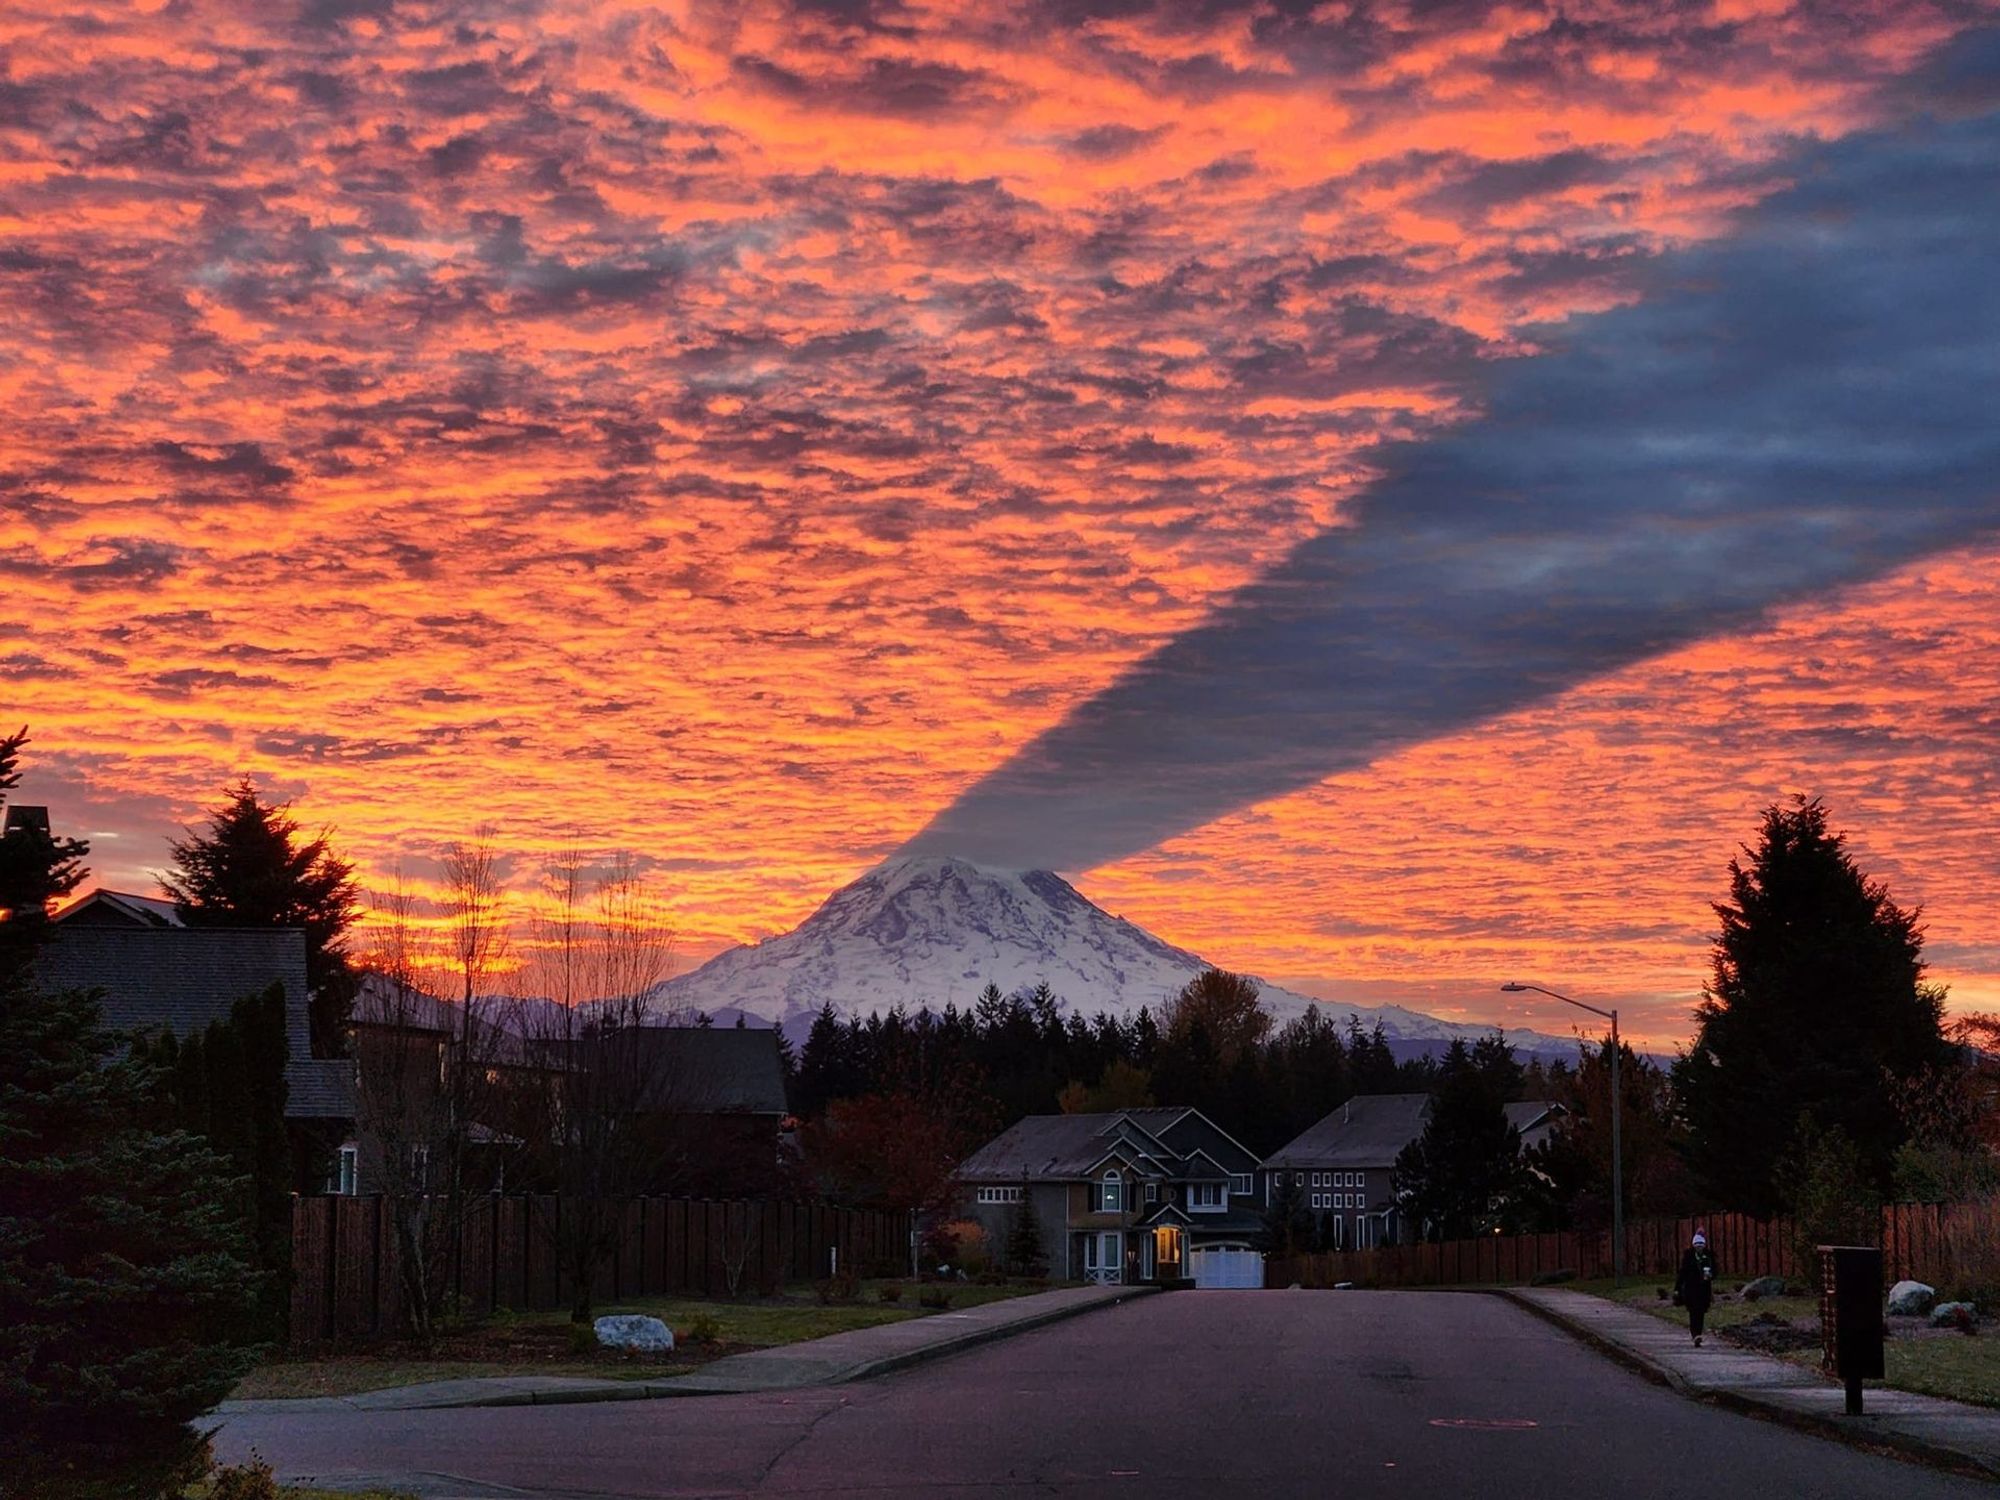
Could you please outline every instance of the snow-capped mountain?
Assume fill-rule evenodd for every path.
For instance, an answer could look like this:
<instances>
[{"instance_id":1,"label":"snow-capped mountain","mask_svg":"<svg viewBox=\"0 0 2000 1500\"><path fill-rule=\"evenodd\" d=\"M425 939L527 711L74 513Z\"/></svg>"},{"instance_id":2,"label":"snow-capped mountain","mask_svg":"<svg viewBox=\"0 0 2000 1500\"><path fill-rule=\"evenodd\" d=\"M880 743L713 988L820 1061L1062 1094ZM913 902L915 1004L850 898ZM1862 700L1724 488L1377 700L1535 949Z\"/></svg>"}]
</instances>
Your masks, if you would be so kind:
<instances>
[{"instance_id":1,"label":"snow-capped mountain","mask_svg":"<svg viewBox=\"0 0 2000 1500\"><path fill-rule=\"evenodd\" d=\"M728 1020L737 1012L800 1035L824 1003L842 1013L970 1006L989 981L1008 994L1046 982L1071 1010L1125 1015L1160 1006L1210 963L1094 905L1061 877L1049 871L1002 871L934 855L892 859L835 892L799 927L751 946L729 949L665 986L664 1001ZM1378 1021L1399 1052L1432 1050L1459 1035L1473 1041L1491 1028L1450 1022L1396 1006L1373 1008L1320 1001L1263 983L1262 1002L1280 1023L1318 1003L1342 1024L1351 1012L1370 1028ZM1507 1033L1521 1052L1575 1056L1575 1041L1528 1032Z\"/></svg>"}]
</instances>

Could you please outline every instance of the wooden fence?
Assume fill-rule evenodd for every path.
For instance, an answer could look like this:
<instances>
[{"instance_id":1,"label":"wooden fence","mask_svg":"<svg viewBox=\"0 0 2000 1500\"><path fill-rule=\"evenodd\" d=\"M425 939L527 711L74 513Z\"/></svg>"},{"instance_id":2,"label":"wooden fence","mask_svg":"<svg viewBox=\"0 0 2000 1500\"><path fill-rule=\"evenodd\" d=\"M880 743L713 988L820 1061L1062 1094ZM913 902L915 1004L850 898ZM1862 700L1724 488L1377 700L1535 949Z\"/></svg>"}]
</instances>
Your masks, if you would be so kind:
<instances>
[{"instance_id":1,"label":"wooden fence","mask_svg":"<svg viewBox=\"0 0 2000 1500\"><path fill-rule=\"evenodd\" d=\"M715 1296L776 1290L783 1282L825 1277L837 1249L840 1266L865 1274L892 1274L907 1267L911 1224L908 1214L786 1203L645 1198L625 1201L617 1248L599 1273L593 1295L604 1303L641 1295ZM390 1205L382 1197L326 1196L294 1199L290 1343L295 1350L350 1345L396 1336L404 1327ZM553 1230L564 1204L557 1196L494 1196L477 1199L460 1228L448 1301L464 1313L560 1309L570 1302L571 1280L557 1263Z\"/></svg>"},{"instance_id":2,"label":"wooden fence","mask_svg":"<svg viewBox=\"0 0 2000 1500\"><path fill-rule=\"evenodd\" d=\"M1382 1287L1407 1287L1527 1283L1546 1273L1567 1269L1583 1279L1611 1276L1614 1265L1609 1230L1591 1234L1563 1233L1483 1236L1473 1239L1266 1259L1266 1286L1328 1287L1340 1282ZM1722 1274L1730 1279L1804 1274L1792 1264L1788 1219L1759 1220L1733 1212L1631 1221L1625 1226L1627 1275L1644 1278L1671 1278L1696 1227L1704 1229ZM1936 1282L1948 1279L1948 1240L1956 1205L1896 1204L1883 1208L1878 1243L1884 1252L1884 1277L1890 1283L1907 1278Z\"/></svg>"}]
</instances>

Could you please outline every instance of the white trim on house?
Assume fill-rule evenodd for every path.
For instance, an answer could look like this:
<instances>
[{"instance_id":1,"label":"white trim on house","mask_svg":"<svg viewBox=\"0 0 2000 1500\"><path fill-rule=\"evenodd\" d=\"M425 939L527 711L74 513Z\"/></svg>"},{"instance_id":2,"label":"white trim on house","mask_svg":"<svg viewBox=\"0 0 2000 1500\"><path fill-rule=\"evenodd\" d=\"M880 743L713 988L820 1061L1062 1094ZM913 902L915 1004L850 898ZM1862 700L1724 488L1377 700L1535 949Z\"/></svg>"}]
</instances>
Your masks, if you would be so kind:
<instances>
[{"instance_id":1,"label":"white trim on house","mask_svg":"<svg viewBox=\"0 0 2000 1500\"><path fill-rule=\"evenodd\" d=\"M1194 1213L1222 1213L1227 1211L1229 1195L1226 1184L1207 1180L1187 1182L1187 1208Z\"/></svg>"}]
</instances>

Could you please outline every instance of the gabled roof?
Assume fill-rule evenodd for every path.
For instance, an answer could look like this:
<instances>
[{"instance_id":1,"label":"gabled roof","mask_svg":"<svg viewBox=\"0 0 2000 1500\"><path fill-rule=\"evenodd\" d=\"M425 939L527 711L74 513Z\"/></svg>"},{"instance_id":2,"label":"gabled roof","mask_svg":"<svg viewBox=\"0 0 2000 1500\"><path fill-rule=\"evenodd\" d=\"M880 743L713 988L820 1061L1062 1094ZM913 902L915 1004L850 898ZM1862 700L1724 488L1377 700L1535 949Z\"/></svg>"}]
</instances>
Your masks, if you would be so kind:
<instances>
[{"instance_id":1,"label":"gabled roof","mask_svg":"<svg viewBox=\"0 0 2000 1500\"><path fill-rule=\"evenodd\" d=\"M646 1047L647 1086L657 1091L657 1108L676 1114L744 1114L782 1116L787 1112L784 1072L776 1030L754 1028L641 1026L618 1033L617 1041Z\"/></svg>"},{"instance_id":2,"label":"gabled roof","mask_svg":"<svg viewBox=\"0 0 2000 1500\"><path fill-rule=\"evenodd\" d=\"M1541 1100L1514 1102L1504 1106L1505 1115L1518 1132L1522 1149L1542 1143L1551 1135L1558 1121L1569 1114L1569 1110L1557 1101Z\"/></svg>"},{"instance_id":3,"label":"gabled roof","mask_svg":"<svg viewBox=\"0 0 2000 1500\"><path fill-rule=\"evenodd\" d=\"M1354 1096L1263 1161L1264 1168L1389 1168L1403 1148L1422 1133L1429 1105L1429 1095L1421 1093Z\"/></svg>"},{"instance_id":4,"label":"gabled roof","mask_svg":"<svg viewBox=\"0 0 2000 1500\"><path fill-rule=\"evenodd\" d=\"M165 899L98 888L59 912L52 920L58 924L93 925L116 925L157 928L185 926L175 903Z\"/></svg>"},{"instance_id":5,"label":"gabled roof","mask_svg":"<svg viewBox=\"0 0 2000 1500\"><path fill-rule=\"evenodd\" d=\"M281 982L286 998L288 1118L351 1118L354 1113L354 1070L352 1062L311 1058L308 1029L305 934L298 929L255 929L136 926L80 922L55 925L37 954L35 975L50 988L98 990L104 1026L122 1032L152 1034L169 1030L183 1039L228 1018L235 1004Z\"/></svg>"},{"instance_id":6,"label":"gabled roof","mask_svg":"<svg viewBox=\"0 0 2000 1500\"><path fill-rule=\"evenodd\" d=\"M1186 1168L1182 1152L1161 1138L1186 1117L1204 1119L1195 1110L1153 1107L1103 1113L1026 1116L967 1158L960 1168L960 1176L969 1181L1076 1181L1094 1177L1105 1159L1115 1152L1122 1137L1129 1152L1143 1144L1160 1176L1179 1176Z\"/></svg>"}]
</instances>

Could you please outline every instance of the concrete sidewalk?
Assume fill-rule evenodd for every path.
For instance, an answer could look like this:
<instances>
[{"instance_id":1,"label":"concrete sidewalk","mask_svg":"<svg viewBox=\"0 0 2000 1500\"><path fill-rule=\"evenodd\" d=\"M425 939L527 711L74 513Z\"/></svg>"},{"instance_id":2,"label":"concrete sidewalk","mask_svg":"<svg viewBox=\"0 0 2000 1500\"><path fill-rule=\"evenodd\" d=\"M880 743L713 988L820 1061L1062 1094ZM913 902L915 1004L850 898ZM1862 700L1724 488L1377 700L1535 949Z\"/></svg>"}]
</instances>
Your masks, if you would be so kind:
<instances>
[{"instance_id":1,"label":"concrete sidewalk","mask_svg":"<svg viewBox=\"0 0 2000 1500\"><path fill-rule=\"evenodd\" d=\"M773 1391L859 1380L956 1353L1001 1338L1157 1292L1157 1287L1090 1285L985 1303L959 1312L940 1312L720 1359L691 1374L654 1380L610 1379L524 1375L431 1382L336 1397L226 1401L213 1414L222 1418L253 1413L309 1413L314 1411L397 1410L563 1404Z\"/></svg>"},{"instance_id":2,"label":"concrete sidewalk","mask_svg":"<svg viewBox=\"0 0 2000 1500\"><path fill-rule=\"evenodd\" d=\"M1918 1457L2000 1476L2000 1411L1868 1384L1862 1417L1846 1416L1843 1389L1810 1368L1746 1350L1710 1334L1702 1348L1694 1348L1685 1326L1581 1292L1552 1288L1506 1289L1500 1294L1558 1324L1602 1351L1685 1394L1850 1441L1902 1450Z\"/></svg>"}]
</instances>

